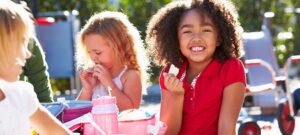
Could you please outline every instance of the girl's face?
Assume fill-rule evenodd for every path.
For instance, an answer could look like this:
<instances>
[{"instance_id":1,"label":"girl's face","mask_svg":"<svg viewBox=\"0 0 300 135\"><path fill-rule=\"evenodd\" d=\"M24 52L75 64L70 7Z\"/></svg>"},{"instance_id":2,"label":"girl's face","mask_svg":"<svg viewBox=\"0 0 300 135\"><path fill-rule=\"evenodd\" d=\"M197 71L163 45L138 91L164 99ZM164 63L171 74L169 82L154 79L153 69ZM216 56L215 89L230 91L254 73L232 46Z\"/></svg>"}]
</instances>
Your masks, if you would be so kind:
<instances>
[{"instance_id":1,"label":"girl's face","mask_svg":"<svg viewBox=\"0 0 300 135\"><path fill-rule=\"evenodd\" d=\"M181 18L181 22L179 23L178 32L178 36L180 47L182 54L186 57L189 62L197 62L195 63L204 62L208 62L211 60L216 48L218 45L218 40L217 42L218 36L217 30L215 27L210 18L209 18L204 15L200 15L198 11L196 10L190 10L185 13Z\"/></svg>"},{"instance_id":2,"label":"girl's face","mask_svg":"<svg viewBox=\"0 0 300 135\"><path fill-rule=\"evenodd\" d=\"M27 39L23 41L22 45L14 45L18 50L19 54L17 54L17 57L13 58L12 57L12 62L7 70L8 71L4 73L3 78L7 81L11 82L19 80L19 75L22 74L23 70L22 67L25 66L26 60L26 59L30 58L31 54L31 53L28 49L28 39ZM12 43L15 44L17 43Z\"/></svg>"},{"instance_id":3,"label":"girl's face","mask_svg":"<svg viewBox=\"0 0 300 135\"><path fill-rule=\"evenodd\" d=\"M91 34L86 36L84 42L87 47L87 50L90 57L94 63L95 64L100 64L108 69L112 68L114 64L114 62L112 62L117 60L114 54L115 54L112 47L110 46L108 41L102 36L98 34Z\"/></svg>"}]
</instances>

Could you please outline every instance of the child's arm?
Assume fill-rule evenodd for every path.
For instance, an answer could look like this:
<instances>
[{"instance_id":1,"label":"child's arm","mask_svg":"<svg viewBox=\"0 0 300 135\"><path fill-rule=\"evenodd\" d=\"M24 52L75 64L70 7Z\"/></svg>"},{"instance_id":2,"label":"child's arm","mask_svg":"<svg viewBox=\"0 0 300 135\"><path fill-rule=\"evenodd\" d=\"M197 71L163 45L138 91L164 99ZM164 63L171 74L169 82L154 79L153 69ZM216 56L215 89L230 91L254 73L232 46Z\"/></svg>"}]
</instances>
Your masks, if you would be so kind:
<instances>
[{"instance_id":1,"label":"child's arm","mask_svg":"<svg viewBox=\"0 0 300 135\"><path fill-rule=\"evenodd\" d=\"M83 88L80 90L79 96L78 94L77 100L91 100L92 98L93 92L91 90L87 90Z\"/></svg>"},{"instance_id":2,"label":"child's arm","mask_svg":"<svg viewBox=\"0 0 300 135\"><path fill-rule=\"evenodd\" d=\"M50 114L43 108L40 105L30 118L30 122L33 127L39 134L46 135L64 135L71 134L71 131L64 127L62 123L61 123L55 118Z\"/></svg>"},{"instance_id":3,"label":"child's arm","mask_svg":"<svg viewBox=\"0 0 300 135\"><path fill-rule=\"evenodd\" d=\"M182 118L183 105L184 97L184 91L182 82L181 82L176 78L174 74L169 74L165 73L163 74L164 78L164 84L167 90L162 90L161 110L160 115L160 120L166 123L168 127L166 133L166 135L173 135L178 134L181 128Z\"/></svg>"},{"instance_id":4,"label":"child's arm","mask_svg":"<svg viewBox=\"0 0 300 135\"><path fill-rule=\"evenodd\" d=\"M132 108L139 108L140 106L142 94L142 85L141 76L139 72L135 70L126 70L128 71L124 74L125 80L123 84L123 92L119 90L115 84L113 83L110 85L112 89L111 94L117 97L117 104L120 111Z\"/></svg>"},{"instance_id":5,"label":"child's arm","mask_svg":"<svg viewBox=\"0 0 300 135\"><path fill-rule=\"evenodd\" d=\"M225 87L223 95L223 97L220 114L219 118L218 129L218 135L235 135L236 125L237 120L239 115L240 110L243 103L245 91L245 84L244 84L240 82L236 82Z\"/></svg>"}]
</instances>

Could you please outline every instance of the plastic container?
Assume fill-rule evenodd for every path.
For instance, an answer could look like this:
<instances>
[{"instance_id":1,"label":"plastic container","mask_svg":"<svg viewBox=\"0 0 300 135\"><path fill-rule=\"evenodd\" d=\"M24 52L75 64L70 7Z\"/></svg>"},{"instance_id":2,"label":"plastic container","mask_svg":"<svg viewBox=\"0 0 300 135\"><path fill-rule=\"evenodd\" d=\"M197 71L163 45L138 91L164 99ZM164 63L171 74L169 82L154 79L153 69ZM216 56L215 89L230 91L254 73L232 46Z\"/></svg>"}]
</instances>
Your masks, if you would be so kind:
<instances>
[{"instance_id":1,"label":"plastic container","mask_svg":"<svg viewBox=\"0 0 300 135\"><path fill-rule=\"evenodd\" d=\"M116 98L114 97L109 96L105 96L97 99L93 99L92 101L93 107L91 112L93 117L94 122L108 135L115 134L119 133L118 132L118 109L116 105ZM100 133L89 124L85 124L84 127L84 134L89 135L101 135Z\"/></svg>"},{"instance_id":2,"label":"plastic container","mask_svg":"<svg viewBox=\"0 0 300 135\"><path fill-rule=\"evenodd\" d=\"M155 119L155 115L151 115L148 113L141 110L133 109L129 109L131 110L126 110L120 113L119 116L119 133L125 134L128 135L150 135L149 131L148 130L148 125L155 125L156 120Z\"/></svg>"}]
</instances>

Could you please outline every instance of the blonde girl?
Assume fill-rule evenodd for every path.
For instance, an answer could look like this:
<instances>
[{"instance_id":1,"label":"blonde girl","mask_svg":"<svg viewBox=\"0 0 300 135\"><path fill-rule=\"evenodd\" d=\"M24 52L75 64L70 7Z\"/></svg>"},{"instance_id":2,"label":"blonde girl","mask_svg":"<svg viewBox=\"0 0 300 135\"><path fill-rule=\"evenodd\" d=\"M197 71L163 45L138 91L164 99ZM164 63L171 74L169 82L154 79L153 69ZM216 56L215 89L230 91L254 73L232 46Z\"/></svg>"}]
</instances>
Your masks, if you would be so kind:
<instances>
[{"instance_id":1,"label":"blonde girl","mask_svg":"<svg viewBox=\"0 0 300 135\"><path fill-rule=\"evenodd\" d=\"M120 111L131 108L137 108L140 106L142 90L142 86L141 67L137 59L137 48L142 48L142 44L139 33L137 30L124 14L119 12L114 12L106 11L94 15L89 19L87 23L80 32L77 50L77 61L78 67L84 69L80 72L80 76L83 87L78 98L80 100L91 100L103 96L109 95L109 93L117 98L117 105ZM147 60L144 56L143 60Z\"/></svg>"}]
</instances>

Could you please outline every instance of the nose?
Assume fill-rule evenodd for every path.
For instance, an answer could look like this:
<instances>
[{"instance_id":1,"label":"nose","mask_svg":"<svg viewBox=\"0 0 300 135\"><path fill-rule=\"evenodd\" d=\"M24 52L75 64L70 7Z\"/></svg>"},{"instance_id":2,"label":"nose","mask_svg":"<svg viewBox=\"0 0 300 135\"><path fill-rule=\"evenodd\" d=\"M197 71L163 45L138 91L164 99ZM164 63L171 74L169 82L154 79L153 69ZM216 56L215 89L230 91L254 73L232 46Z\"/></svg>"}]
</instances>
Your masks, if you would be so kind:
<instances>
[{"instance_id":1,"label":"nose","mask_svg":"<svg viewBox=\"0 0 300 135\"><path fill-rule=\"evenodd\" d=\"M193 37L200 37L205 36L205 31L204 33L201 29L199 30L195 30L193 33Z\"/></svg>"},{"instance_id":2,"label":"nose","mask_svg":"<svg viewBox=\"0 0 300 135\"><path fill-rule=\"evenodd\" d=\"M193 32L193 37L192 38L193 42L197 42L196 43L203 41L202 40L201 32L195 32L194 34Z\"/></svg>"},{"instance_id":3,"label":"nose","mask_svg":"<svg viewBox=\"0 0 300 135\"><path fill-rule=\"evenodd\" d=\"M194 38L193 36L193 41L196 42L201 42L201 38L197 36L195 36Z\"/></svg>"},{"instance_id":4,"label":"nose","mask_svg":"<svg viewBox=\"0 0 300 135\"><path fill-rule=\"evenodd\" d=\"M96 55L92 54L90 54L91 59L95 64L99 63Z\"/></svg>"}]
</instances>

